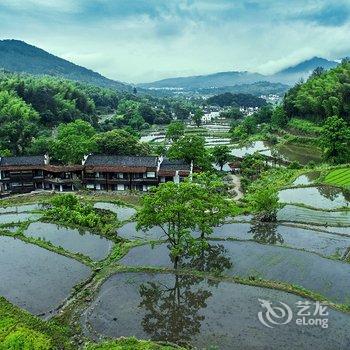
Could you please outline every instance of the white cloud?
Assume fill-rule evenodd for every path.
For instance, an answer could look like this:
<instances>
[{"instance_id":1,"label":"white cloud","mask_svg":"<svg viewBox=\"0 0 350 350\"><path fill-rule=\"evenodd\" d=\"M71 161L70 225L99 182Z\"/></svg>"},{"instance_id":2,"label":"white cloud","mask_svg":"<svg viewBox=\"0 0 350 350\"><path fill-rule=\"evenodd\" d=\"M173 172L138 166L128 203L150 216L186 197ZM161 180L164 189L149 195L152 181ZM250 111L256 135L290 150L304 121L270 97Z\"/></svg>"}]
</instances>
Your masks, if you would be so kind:
<instances>
[{"instance_id":1,"label":"white cloud","mask_svg":"<svg viewBox=\"0 0 350 350\"><path fill-rule=\"evenodd\" d=\"M148 81L173 76L211 73L228 70L246 70L264 73L271 73L314 56L320 56L332 59L350 54L349 23L332 27L306 21L296 17L304 12L320 11L326 0L304 1L304 6L297 0L294 7L281 6L281 2L262 1L255 7L233 6L231 1L216 2L208 1L178 1L178 7L170 6L173 11L155 11L151 13L139 11L133 15L124 16L119 12L117 17L110 13L101 14L87 11L84 2L60 0L53 1L29 0L25 2L27 8L37 6L51 15L50 20L34 13L28 13L24 10L18 12L17 16L9 12L0 12L0 30L3 38L16 38L24 40L62 57L97 71L111 78L133 82ZM14 9L22 1L14 0L0 1L0 6L6 3ZM55 16L56 11L65 13ZM99 0L100 4L109 0Z\"/></svg>"}]
</instances>

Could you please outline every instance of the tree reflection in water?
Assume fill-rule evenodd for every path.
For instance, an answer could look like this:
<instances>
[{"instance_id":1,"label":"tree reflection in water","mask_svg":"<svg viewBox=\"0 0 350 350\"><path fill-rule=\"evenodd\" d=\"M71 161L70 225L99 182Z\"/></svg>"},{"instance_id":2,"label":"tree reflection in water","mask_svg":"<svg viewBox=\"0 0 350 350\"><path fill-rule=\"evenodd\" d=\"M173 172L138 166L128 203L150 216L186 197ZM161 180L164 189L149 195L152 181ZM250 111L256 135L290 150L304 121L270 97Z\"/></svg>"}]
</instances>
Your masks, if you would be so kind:
<instances>
[{"instance_id":1,"label":"tree reflection in water","mask_svg":"<svg viewBox=\"0 0 350 350\"><path fill-rule=\"evenodd\" d=\"M251 233L253 237L254 240L259 243L270 244L284 243L284 240L281 234L278 233L277 230L278 225L277 222L268 222L254 221L250 229L249 233Z\"/></svg>"},{"instance_id":2,"label":"tree reflection in water","mask_svg":"<svg viewBox=\"0 0 350 350\"><path fill-rule=\"evenodd\" d=\"M142 325L145 332L154 340L172 342L184 346L189 344L191 340L195 335L200 333L201 324L205 317L201 315L200 310L206 307L206 301L213 294L205 288L205 278L188 274L175 274L171 276L175 279L173 283L150 282L142 284L139 289L141 300L139 307L147 311L142 321ZM190 268L198 271L219 273L232 266L230 258L225 256L226 250L222 245L215 245L203 250L200 255L195 257L185 256L180 259L180 261L174 262L174 266L181 266L181 268ZM212 282L208 279L208 284L212 285L216 285L220 282Z\"/></svg>"}]
</instances>

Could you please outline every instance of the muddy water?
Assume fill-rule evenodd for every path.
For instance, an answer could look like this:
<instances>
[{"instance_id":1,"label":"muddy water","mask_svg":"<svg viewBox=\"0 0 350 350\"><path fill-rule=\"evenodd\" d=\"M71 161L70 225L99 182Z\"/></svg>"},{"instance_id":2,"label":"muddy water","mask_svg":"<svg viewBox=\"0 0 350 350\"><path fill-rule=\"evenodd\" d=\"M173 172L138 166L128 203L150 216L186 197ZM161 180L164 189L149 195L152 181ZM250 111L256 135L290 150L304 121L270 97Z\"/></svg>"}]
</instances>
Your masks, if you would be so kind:
<instances>
[{"instance_id":1,"label":"muddy water","mask_svg":"<svg viewBox=\"0 0 350 350\"><path fill-rule=\"evenodd\" d=\"M77 261L60 255L34 245L28 244L10 237L0 237L0 294L11 302L28 311L34 314L45 314L49 315L49 311L57 308L64 299L68 297L72 290L73 286L81 282L90 275L91 269Z\"/></svg>"},{"instance_id":2,"label":"muddy water","mask_svg":"<svg viewBox=\"0 0 350 350\"><path fill-rule=\"evenodd\" d=\"M69 251L76 253L80 253L90 257L92 260L101 260L107 256L113 244L112 242L98 235L87 232L80 232L76 229L72 229L61 227L57 225L48 223L36 222L29 225L28 229L23 233L27 236L44 239L57 246L60 246Z\"/></svg>"},{"instance_id":3,"label":"muddy water","mask_svg":"<svg viewBox=\"0 0 350 350\"><path fill-rule=\"evenodd\" d=\"M237 275L245 277L253 276L271 280L275 280L298 285L323 295L337 302L350 302L350 264L321 257L313 253L270 245L264 245L252 242L235 242L223 241L211 245L210 250L206 251L198 258L183 258L179 265L186 268L194 268L211 272L219 271L226 275ZM125 257L120 260L120 264L131 266L144 266L173 267L174 263L169 256L169 250L164 243L153 248L149 245L142 246L133 248Z\"/></svg>"},{"instance_id":4,"label":"muddy water","mask_svg":"<svg viewBox=\"0 0 350 350\"><path fill-rule=\"evenodd\" d=\"M180 344L190 344L199 349L218 349L222 350L243 349L260 349L279 350L284 348L293 349L348 349L350 342L348 327L350 316L329 309L328 321L329 327L324 329L319 326L296 326L297 302L306 300L295 295L274 290L223 282L215 282L197 277L168 274L124 273L111 276L103 285L99 293L82 318L85 331L91 330L90 336L97 338L101 336L113 337L130 336L161 341L168 341ZM263 311L258 299L271 301L274 306L280 306L279 301L289 305L294 316L288 324L268 328L259 321L258 314ZM316 307L312 304L311 309Z\"/></svg>"}]
</instances>

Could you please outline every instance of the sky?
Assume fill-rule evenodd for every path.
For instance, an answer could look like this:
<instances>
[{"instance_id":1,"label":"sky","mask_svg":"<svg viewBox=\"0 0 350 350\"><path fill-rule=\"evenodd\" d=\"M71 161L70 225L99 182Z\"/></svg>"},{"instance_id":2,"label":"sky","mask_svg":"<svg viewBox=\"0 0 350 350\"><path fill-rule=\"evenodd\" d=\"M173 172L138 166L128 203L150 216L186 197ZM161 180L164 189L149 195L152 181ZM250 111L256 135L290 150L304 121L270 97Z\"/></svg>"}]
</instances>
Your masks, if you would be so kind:
<instances>
[{"instance_id":1,"label":"sky","mask_svg":"<svg viewBox=\"0 0 350 350\"><path fill-rule=\"evenodd\" d=\"M147 82L169 77L205 74L223 71L242 70L270 74L315 56L331 59L336 59L350 55L350 0L154 0L0 0L0 39L19 39L83 66L94 70L110 78L132 83Z\"/></svg>"}]
</instances>

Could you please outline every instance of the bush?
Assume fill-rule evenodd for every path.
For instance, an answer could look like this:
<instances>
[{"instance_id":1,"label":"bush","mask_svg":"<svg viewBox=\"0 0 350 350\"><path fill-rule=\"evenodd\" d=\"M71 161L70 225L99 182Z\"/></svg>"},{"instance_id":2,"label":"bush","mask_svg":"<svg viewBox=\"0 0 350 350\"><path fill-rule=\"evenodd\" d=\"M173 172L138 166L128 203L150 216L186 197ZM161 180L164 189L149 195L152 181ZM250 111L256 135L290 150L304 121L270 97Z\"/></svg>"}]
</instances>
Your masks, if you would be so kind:
<instances>
[{"instance_id":1,"label":"bush","mask_svg":"<svg viewBox=\"0 0 350 350\"><path fill-rule=\"evenodd\" d=\"M64 194L62 195L58 195L52 198L51 203L51 207L45 212L44 219L50 221L61 223L63 225L71 225L95 230L103 235L110 236L114 236L115 229L117 226L118 222L115 214L105 210L96 209L89 203L80 202L76 196L72 194Z\"/></svg>"}]
</instances>

